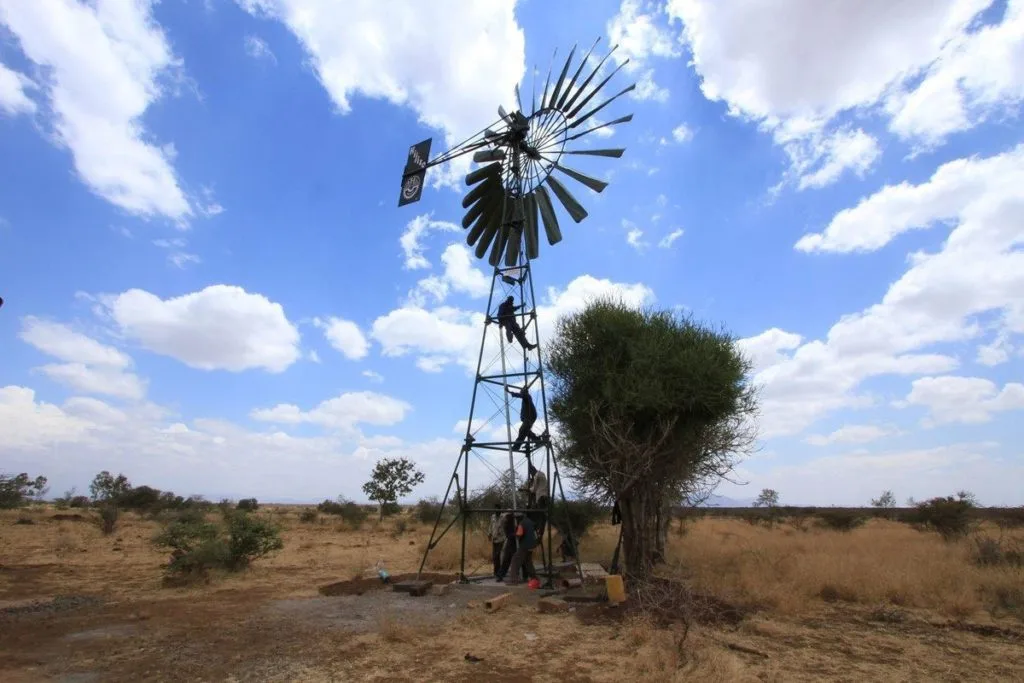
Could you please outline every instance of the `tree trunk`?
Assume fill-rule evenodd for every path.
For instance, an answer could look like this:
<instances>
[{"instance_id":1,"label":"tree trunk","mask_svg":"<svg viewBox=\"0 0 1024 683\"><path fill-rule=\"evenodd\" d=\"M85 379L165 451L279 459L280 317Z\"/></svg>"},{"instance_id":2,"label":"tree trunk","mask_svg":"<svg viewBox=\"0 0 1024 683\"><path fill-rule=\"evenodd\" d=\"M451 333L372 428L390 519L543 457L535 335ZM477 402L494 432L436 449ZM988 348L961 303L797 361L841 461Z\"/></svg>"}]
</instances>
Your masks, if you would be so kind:
<instances>
[{"instance_id":1,"label":"tree trunk","mask_svg":"<svg viewBox=\"0 0 1024 683\"><path fill-rule=\"evenodd\" d=\"M656 524L656 536L655 549L653 560L657 564L665 561L667 557L667 552L666 550L669 526L671 519L671 507L668 502L663 502L657 507Z\"/></svg>"},{"instance_id":2,"label":"tree trunk","mask_svg":"<svg viewBox=\"0 0 1024 683\"><path fill-rule=\"evenodd\" d=\"M645 578L658 560L659 510L660 505L654 492L643 487L635 487L629 495L619 500L620 509L622 514L622 538L623 565L627 576L637 579Z\"/></svg>"}]
</instances>

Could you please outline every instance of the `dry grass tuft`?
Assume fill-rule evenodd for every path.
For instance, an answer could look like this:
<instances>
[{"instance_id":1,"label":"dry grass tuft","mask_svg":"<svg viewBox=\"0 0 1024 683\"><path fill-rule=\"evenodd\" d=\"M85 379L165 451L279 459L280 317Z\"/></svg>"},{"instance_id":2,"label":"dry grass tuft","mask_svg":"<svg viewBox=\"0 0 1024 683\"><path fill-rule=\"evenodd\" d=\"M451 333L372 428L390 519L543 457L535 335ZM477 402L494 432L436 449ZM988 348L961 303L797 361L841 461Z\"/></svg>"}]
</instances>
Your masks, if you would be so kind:
<instances>
[{"instance_id":1,"label":"dry grass tuft","mask_svg":"<svg viewBox=\"0 0 1024 683\"><path fill-rule=\"evenodd\" d=\"M461 534L453 527L430 552L427 557L426 568L434 570L445 571L458 570L460 566L461 550ZM491 548L491 543L482 532L467 532L466 545L467 566L466 574L473 574L480 570L485 570L490 574ZM425 551L427 542L426 539L418 545L420 556Z\"/></svg>"},{"instance_id":2,"label":"dry grass tuft","mask_svg":"<svg viewBox=\"0 0 1024 683\"><path fill-rule=\"evenodd\" d=\"M693 581L696 588L744 605L790 614L802 613L819 600L870 604L882 602L909 607L930 608L960 619L978 611L1021 613L1019 586L1024 586L1024 568L1005 563L978 566L973 556L976 547L969 539L948 543L936 534L918 532L905 524L876 519L847 533L818 528L794 534L726 519L706 519L694 524L686 536L670 539L671 556L679 559L677 569ZM1017 537L1003 541L1005 546L1018 542L1022 534L1016 531Z\"/></svg>"},{"instance_id":3,"label":"dry grass tuft","mask_svg":"<svg viewBox=\"0 0 1024 683\"><path fill-rule=\"evenodd\" d=\"M391 643L412 643L425 636L430 631L426 624L409 619L408 615L399 617L387 609L380 609L375 616L376 632L383 641Z\"/></svg>"}]
</instances>

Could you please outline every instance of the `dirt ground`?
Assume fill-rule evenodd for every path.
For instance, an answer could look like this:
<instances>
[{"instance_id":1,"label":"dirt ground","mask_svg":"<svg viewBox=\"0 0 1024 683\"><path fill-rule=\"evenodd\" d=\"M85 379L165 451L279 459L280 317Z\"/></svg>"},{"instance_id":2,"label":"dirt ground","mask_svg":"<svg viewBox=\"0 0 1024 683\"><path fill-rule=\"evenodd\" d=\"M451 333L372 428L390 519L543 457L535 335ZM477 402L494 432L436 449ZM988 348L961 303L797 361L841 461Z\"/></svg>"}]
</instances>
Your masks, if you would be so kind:
<instances>
[{"instance_id":1,"label":"dirt ground","mask_svg":"<svg viewBox=\"0 0 1024 683\"><path fill-rule=\"evenodd\" d=\"M680 627L657 627L632 617L582 618L583 611L541 615L527 599L490 614L481 607L482 598L503 588L454 589L446 595L417 597L373 588L374 565L379 562L394 574L417 569L427 529L413 525L400 534L391 520L354 532L329 523L300 524L294 507L273 514L284 528L285 549L242 573L215 577L208 585L165 589L160 580L166 554L151 547L156 523L129 515L115 534L104 538L88 518L53 520L54 510L36 509L27 514L35 524L14 524L19 514L0 513L0 680L87 683L105 681L690 681L1024 681L1024 625L1019 618L978 612L954 618L937 609L869 602L812 600L789 609L752 608L742 622L729 626L696 625L683 639ZM589 551L602 555L612 529L596 531ZM323 586L354 580L360 589L319 592ZM744 522L728 521L730 533L745 535Z\"/></svg>"}]
</instances>

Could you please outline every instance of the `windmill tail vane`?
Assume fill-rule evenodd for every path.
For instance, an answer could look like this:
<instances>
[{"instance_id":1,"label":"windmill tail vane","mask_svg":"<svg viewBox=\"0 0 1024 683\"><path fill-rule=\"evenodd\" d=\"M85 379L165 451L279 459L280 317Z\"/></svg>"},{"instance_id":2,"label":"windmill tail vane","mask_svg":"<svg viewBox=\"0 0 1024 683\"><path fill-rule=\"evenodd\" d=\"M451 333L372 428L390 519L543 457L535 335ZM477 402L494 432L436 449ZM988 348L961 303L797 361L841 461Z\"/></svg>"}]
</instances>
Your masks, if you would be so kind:
<instances>
[{"instance_id":1,"label":"windmill tail vane","mask_svg":"<svg viewBox=\"0 0 1024 683\"><path fill-rule=\"evenodd\" d=\"M587 147L569 148L571 143L585 139L589 135L632 120L632 113L602 123L595 115L637 86L633 84L602 100L598 95L627 62L611 67L604 66L616 50L615 46L584 75L600 37L573 68L577 49L574 45L553 84L550 67L538 103L536 79L528 115L517 84L514 92L519 109L509 112L498 106L499 119L461 143L430 159L431 137L410 147L402 179L399 207L421 200L427 169L471 153L477 167L466 175L465 182L470 189L461 203L466 211L462 221L468 246L474 247L474 254L497 268L504 254L506 267L518 263L524 243L527 259L539 257L539 229L542 224L549 246L562 240L556 202L576 224L589 214L563 181L570 179L600 194L609 183L563 164L566 156L620 158L625 148L594 149Z\"/></svg>"}]
</instances>

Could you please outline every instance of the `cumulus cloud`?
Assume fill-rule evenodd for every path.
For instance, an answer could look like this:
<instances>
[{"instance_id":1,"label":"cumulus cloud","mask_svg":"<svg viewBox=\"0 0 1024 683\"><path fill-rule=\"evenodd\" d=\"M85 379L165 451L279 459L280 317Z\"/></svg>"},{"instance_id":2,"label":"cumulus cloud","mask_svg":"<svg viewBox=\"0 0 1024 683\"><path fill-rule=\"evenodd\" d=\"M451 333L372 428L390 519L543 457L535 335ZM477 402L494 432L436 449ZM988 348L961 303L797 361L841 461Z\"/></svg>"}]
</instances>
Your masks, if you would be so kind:
<instances>
[{"instance_id":1,"label":"cumulus cloud","mask_svg":"<svg viewBox=\"0 0 1024 683\"><path fill-rule=\"evenodd\" d=\"M678 228L663 237L658 244L659 248L666 249L670 249L678 239L683 236L684 232L683 228Z\"/></svg>"},{"instance_id":2,"label":"cumulus cloud","mask_svg":"<svg viewBox=\"0 0 1024 683\"><path fill-rule=\"evenodd\" d=\"M928 424L956 423L975 424L990 422L993 413L1016 410L1024 410L1024 383L1008 383L1000 390L993 381L975 377L944 376L921 378L914 381L911 390L902 405L926 407L929 412Z\"/></svg>"},{"instance_id":3,"label":"cumulus cloud","mask_svg":"<svg viewBox=\"0 0 1024 683\"><path fill-rule=\"evenodd\" d=\"M826 435L812 435L806 438L806 442L813 445L822 446L838 443L853 444L862 444L878 440L895 433L894 429L875 425L846 425Z\"/></svg>"},{"instance_id":4,"label":"cumulus cloud","mask_svg":"<svg viewBox=\"0 0 1024 683\"><path fill-rule=\"evenodd\" d=\"M425 269L430 267L430 263L424 255L425 249L421 241L431 232L457 232L461 229L455 224L450 222L433 220L430 214L424 214L415 217L407 225L399 240L405 257L404 265L406 269Z\"/></svg>"},{"instance_id":5,"label":"cumulus cloud","mask_svg":"<svg viewBox=\"0 0 1024 683\"><path fill-rule=\"evenodd\" d=\"M475 266L476 259L472 253L463 243L453 243L448 246L442 254L441 259L444 269L443 274L430 276L420 280L410 294L409 300L412 304L422 306L427 302L428 297L432 297L433 301L438 304L443 303L451 292L464 293L474 298L487 297L491 286L491 277Z\"/></svg>"},{"instance_id":6,"label":"cumulus cloud","mask_svg":"<svg viewBox=\"0 0 1024 683\"><path fill-rule=\"evenodd\" d=\"M654 82L654 68L645 68L651 58L671 58L681 55L680 46L666 22L662 11L650 3L643 3L639 0L623 0L617 13L606 25L610 45L619 45L616 55L619 60L629 59L625 69L638 76L637 87L630 95L635 99L662 102L667 101L670 91Z\"/></svg>"},{"instance_id":7,"label":"cumulus cloud","mask_svg":"<svg viewBox=\"0 0 1024 683\"><path fill-rule=\"evenodd\" d=\"M11 116L22 114L32 114L37 110L37 106L27 93L37 87L33 81L21 73L11 70L0 62L0 111Z\"/></svg>"},{"instance_id":8,"label":"cumulus cloud","mask_svg":"<svg viewBox=\"0 0 1024 683\"><path fill-rule=\"evenodd\" d=\"M174 358L196 369L238 371L259 368L272 372L282 372L300 357L298 329L287 319L282 306L259 294L252 294L238 286L213 285L196 292L165 300L145 290L133 289L117 295L104 297L102 302L104 309L125 337L136 342L149 351Z\"/></svg>"},{"instance_id":9,"label":"cumulus cloud","mask_svg":"<svg viewBox=\"0 0 1024 683\"><path fill-rule=\"evenodd\" d=\"M405 402L386 395L368 391L345 393L322 402L306 412L294 404L279 404L271 408L253 410L250 416L255 420L283 424L309 423L333 429L352 431L357 424L384 425L394 425L404 419L411 406Z\"/></svg>"},{"instance_id":10,"label":"cumulus cloud","mask_svg":"<svg viewBox=\"0 0 1024 683\"><path fill-rule=\"evenodd\" d=\"M975 30L977 15L991 4L991 0L913 1L894 3L878 0L854 3L822 3L811 0L785 0L771 4L715 2L711 0L668 0L667 13L683 23L683 40L688 47L705 97L726 103L731 114L755 121L781 144L792 159L792 174L802 188L827 186L848 171L864 173L878 157L878 144L867 132L844 125L843 120L863 112L879 112L888 118L889 130L908 140L935 145L951 132L969 129L988 115L1024 99L1024 74L1011 66L1024 58L1024 1L1010 0L1000 24Z\"/></svg>"},{"instance_id":11,"label":"cumulus cloud","mask_svg":"<svg viewBox=\"0 0 1024 683\"><path fill-rule=\"evenodd\" d=\"M325 336L333 348L340 352L347 358L353 360L357 360L367 357L369 350L369 343L358 325L351 321L336 317L330 317L326 319L315 318L313 323L323 331Z\"/></svg>"},{"instance_id":12,"label":"cumulus cloud","mask_svg":"<svg viewBox=\"0 0 1024 683\"><path fill-rule=\"evenodd\" d=\"M49 80L41 86L48 96L53 114L54 139L70 150L78 176L94 193L133 215L162 216L181 222L193 213L181 188L167 152L154 142L141 122L146 112L164 93L159 81L180 66L159 26L153 21L150 2L120 3L82 3L71 0L55 0L51 2L5 2L0 5L0 22L12 32L27 58L50 72Z\"/></svg>"}]
</instances>

